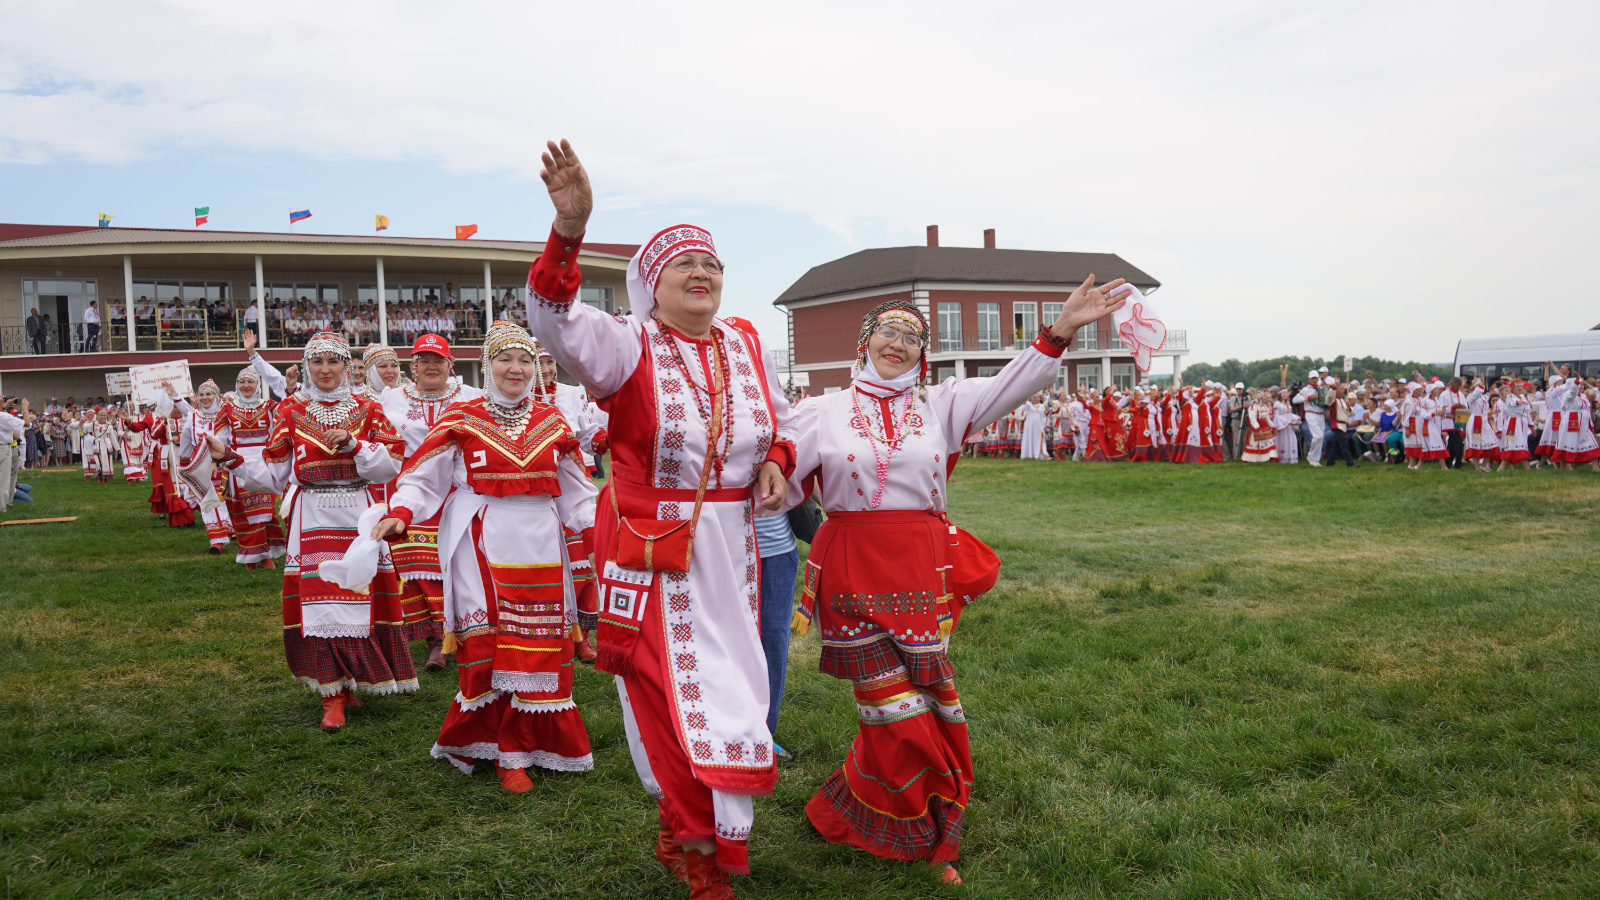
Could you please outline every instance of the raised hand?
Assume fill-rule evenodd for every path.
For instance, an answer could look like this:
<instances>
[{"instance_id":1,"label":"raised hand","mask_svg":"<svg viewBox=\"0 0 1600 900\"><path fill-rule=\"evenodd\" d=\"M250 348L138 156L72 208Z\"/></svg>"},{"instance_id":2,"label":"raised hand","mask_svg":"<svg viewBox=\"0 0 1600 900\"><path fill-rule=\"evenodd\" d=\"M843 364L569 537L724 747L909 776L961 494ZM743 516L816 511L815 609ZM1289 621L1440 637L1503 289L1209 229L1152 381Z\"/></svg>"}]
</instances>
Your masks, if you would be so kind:
<instances>
[{"instance_id":1,"label":"raised hand","mask_svg":"<svg viewBox=\"0 0 1600 900\"><path fill-rule=\"evenodd\" d=\"M563 139L558 146L555 142L547 142L547 150L541 156L543 167L540 172L556 211L554 226L558 233L569 238L579 238L585 233L588 220L593 209L593 194L587 173L567 140Z\"/></svg>"},{"instance_id":2,"label":"raised hand","mask_svg":"<svg viewBox=\"0 0 1600 900\"><path fill-rule=\"evenodd\" d=\"M247 358L255 354L257 343L257 334L253 328L246 328L243 333L242 337L243 347L247 354Z\"/></svg>"},{"instance_id":3,"label":"raised hand","mask_svg":"<svg viewBox=\"0 0 1600 900\"><path fill-rule=\"evenodd\" d=\"M1080 327L1098 320L1122 307L1131 291L1118 291L1125 283L1125 279L1118 279L1098 288L1094 286L1095 277L1092 273L1069 297L1051 330L1058 338L1070 339Z\"/></svg>"}]
</instances>

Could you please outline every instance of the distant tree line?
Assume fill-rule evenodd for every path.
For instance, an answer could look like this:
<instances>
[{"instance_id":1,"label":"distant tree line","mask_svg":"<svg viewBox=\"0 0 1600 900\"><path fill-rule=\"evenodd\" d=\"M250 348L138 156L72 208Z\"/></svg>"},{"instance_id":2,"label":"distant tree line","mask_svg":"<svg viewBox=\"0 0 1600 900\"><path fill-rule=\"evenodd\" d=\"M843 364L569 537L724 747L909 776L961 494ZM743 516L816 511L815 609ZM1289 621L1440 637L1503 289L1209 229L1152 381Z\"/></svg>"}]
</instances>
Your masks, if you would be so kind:
<instances>
[{"instance_id":1,"label":"distant tree line","mask_svg":"<svg viewBox=\"0 0 1600 900\"><path fill-rule=\"evenodd\" d=\"M1321 358L1284 356L1276 358L1244 362L1231 358L1219 364L1195 363L1183 367L1183 382L1191 384L1210 380L1230 385L1241 382L1251 387L1265 387L1279 384L1281 368L1287 364L1289 381L1304 381L1309 371L1324 366L1339 377L1344 378L1343 357ZM1358 379L1367 378L1369 371L1376 380L1411 378L1414 372L1421 372L1424 377L1436 375L1449 378L1451 366L1420 363L1412 361L1402 362L1372 357L1355 357L1351 377Z\"/></svg>"}]
</instances>

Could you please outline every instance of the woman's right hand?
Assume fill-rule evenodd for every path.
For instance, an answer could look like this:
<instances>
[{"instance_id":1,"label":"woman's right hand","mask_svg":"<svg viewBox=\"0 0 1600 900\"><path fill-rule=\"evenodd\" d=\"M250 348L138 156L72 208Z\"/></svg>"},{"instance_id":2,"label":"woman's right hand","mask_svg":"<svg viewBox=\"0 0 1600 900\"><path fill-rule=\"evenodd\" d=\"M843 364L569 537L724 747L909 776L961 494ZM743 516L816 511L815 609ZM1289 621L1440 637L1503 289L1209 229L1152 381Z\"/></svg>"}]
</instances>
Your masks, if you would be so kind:
<instances>
[{"instance_id":1,"label":"woman's right hand","mask_svg":"<svg viewBox=\"0 0 1600 900\"><path fill-rule=\"evenodd\" d=\"M246 327L242 335L243 347L247 355L247 359L254 355L257 343L257 335L254 329Z\"/></svg>"},{"instance_id":2,"label":"woman's right hand","mask_svg":"<svg viewBox=\"0 0 1600 900\"><path fill-rule=\"evenodd\" d=\"M391 517L382 518L374 528L371 537L375 540L382 540L388 536L400 534L406 532L406 524L402 519Z\"/></svg>"},{"instance_id":3,"label":"woman's right hand","mask_svg":"<svg viewBox=\"0 0 1600 900\"><path fill-rule=\"evenodd\" d=\"M559 145L552 141L547 142L547 150L541 156L543 167L540 172L556 211L554 226L557 233L567 238L576 239L583 236L593 207L592 189L586 172L567 140L563 138Z\"/></svg>"}]
</instances>

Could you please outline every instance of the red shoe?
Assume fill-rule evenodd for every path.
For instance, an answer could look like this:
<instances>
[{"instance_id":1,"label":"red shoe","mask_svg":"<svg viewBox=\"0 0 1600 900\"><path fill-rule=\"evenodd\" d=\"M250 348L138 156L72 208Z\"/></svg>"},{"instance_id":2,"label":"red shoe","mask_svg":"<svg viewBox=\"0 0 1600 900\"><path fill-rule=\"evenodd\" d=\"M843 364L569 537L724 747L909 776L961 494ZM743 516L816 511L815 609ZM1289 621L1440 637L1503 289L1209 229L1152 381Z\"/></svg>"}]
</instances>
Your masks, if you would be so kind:
<instances>
[{"instance_id":1,"label":"red shoe","mask_svg":"<svg viewBox=\"0 0 1600 900\"><path fill-rule=\"evenodd\" d=\"M944 863L939 875L939 881L943 884L962 885L962 880L958 872L951 863Z\"/></svg>"},{"instance_id":2,"label":"red shoe","mask_svg":"<svg viewBox=\"0 0 1600 900\"><path fill-rule=\"evenodd\" d=\"M322 704L324 713L320 726L324 731L335 732L341 729L346 723L345 714L345 697L343 693L322 697Z\"/></svg>"},{"instance_id":3,"label":"red shoe","mask_svg":"<svg viewBox=\"0 0 1600 900\"><path fill-rule=\"evenodd\" d=\"M685 884L690 883L686 872L684 851L674 838L674 834L665 817L660 817L656 855L658 859L676 879Z\"/></svg>"},{"instance_id":4,"label":"red shoe","mask_svg":"<svg viewBox=\"0 0 1600 900\"><path fill-rule=\"evenodd\" d=\"M529 792L532 788L532 783L525 770L520 768L508 768L501 766L497 763L498 776L503 788L510 792L519 794Z\"/></svg>"},{"instance_id":5,"label":"red shoe","mask_svg":"<svg viewBox=\"0 0 1600 900\"><path fill-rule=\"evenodd\" d=\"M690 900L736 900L728 875L718 868L714 853L706 854L696 850L684 849L683 854L688 884L691 889Z\"/></svg>"},{"instance_id":6,"label":"red shoe","mask_svg":"<svg viewBox=\"0 0 1600 900\"><path fill-rule=\"evenodd\" d=\"M429 652L425 667L426 671L441 671L446 668L446 662L445 655L442 649L443 643L442 638L428 639L427 645Z\"/></svg>"},{"instance_id":7,"label":"red shoe","mask_svg":"<svg viewBox=\"0 0 1600 900\"><path fill-rule=\"evenodd\" d=\"M274 561L270 556L262 563L263 568L268 569L275 569L276 567Z\"/></svg>"},{"instance_id":8,"label":"red shoe","mask_svg":"<svg viewBox=\"0 0 1600 900\"><path fill-rule=\"evenodd\" d=\"M576 644L576 655L579 662L588 665L593 665L597 657L597 652L590 640L587 632L585 632L581 641Z\"/></svg>"},{"instance_id":9,"label":"red shoe","mask_svg":"<svg viewBox=\"0 0 1600 900\"><path fill-rule=\"evenodd\" d=\"M214 545L209 548L209 552L214 555L220 555L222 551L220 547Z\"/></svg>"},{"instance_id":10,"label":"red shoe","mask_svg":"<svg viewBox=\"0 0 1600 900\"><path fill-rule=\"evenodd\" d=\"M345 709L361 708L364 704L353 688L346 687L342 694L345 699Z\"/></svg>"},{"instance_id":11,"label":"red shoe","mask_svg":"<svg viewBox=\"0 0 1600 900\"><path fill-rule=\"evenodd\" d=\"M253 571L257 568L257 564L252 562L253 563L246 563L245 567L247 571Z\"/></svg>"}]
</instances>

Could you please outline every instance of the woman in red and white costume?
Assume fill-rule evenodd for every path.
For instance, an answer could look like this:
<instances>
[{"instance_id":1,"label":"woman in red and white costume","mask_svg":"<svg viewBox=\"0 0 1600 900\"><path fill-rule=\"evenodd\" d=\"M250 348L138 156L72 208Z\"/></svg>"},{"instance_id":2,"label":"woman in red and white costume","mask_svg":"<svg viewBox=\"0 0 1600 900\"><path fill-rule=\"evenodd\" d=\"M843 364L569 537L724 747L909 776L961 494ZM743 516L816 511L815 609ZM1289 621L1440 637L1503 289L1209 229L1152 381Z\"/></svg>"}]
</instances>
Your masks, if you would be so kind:
<instances>
[{"instance_id":1,"label":"woman in red and white costume","mask_svg":"<svg viewBox=\"0 0 1600 900\"><path fill-rule=\"evenodd\" d=\"M85 476L88 481L92 475L102 483L108 483L115 475L114 469L119 441L117 430L113 424L111 410L98 409L87 433L92 437L92 461L85 466ZM87 460L91 454L85 454Z\"/></svg>"},{"instance_id":2,"label":"woman in red and white costume","mask_svg":"<svg viewBox=\"0 0 1600 900\"><path fill-rule=\"evenodd\" d=\"M1547 392L1546 402L1552 424L1560 417L1561 425L1557 428L1556 447L1549 457L1561 468L1569 468L1587 463L1600 472L1600 442L1596 438L1592 425L1592 405L1587 386L1582 379L1572 374L1568 367L1562 367L1567 376L1560 384Z\"/></svg>"},{"instance_id":3,"label":"woman in red and white costume","mask_svg":"<svg viewBox=\"0 0 1600 900\"><path fill-rule=\"evenodd\" d=\"M188 402L177 397L169 384L165 391L165 400L153 395L149 401L155 409L137 418L125 419L124 426L128 429L145 433L149 443L149 453L153 460L150 467L152 488L148 498L153 513L164 519L169 527L185 527L194 524L194 510L199 505L190 501L187 490L177 475L180 465L179 447L184 419L193 409Z\"/></svg>"},{"instance_id":4,"label":"woman in red and white costume","mask_svg":"<svg viewBox=\"0 0 1600 900\"><path fill-rule=\"evenodd\" d=\"M641 247L626 269L631 315L617 318L575 300L583 278L576 260L593 202L587 175L568 144L548 144L543 173L557 216L544 252L529 272L528 313L535 335L610 415L611 480L599 505L594 542L600 586L599 669L617 674L630 750L645 789L659 800L658 859L691 885L695 897L732 896L725 874L748 872L747 842L753 821L753 796L771 793L776 781L775 757L765 721L769 702L765 657L758 629L760 566L754 530L755 507L779 508L793 461L789 407L761 341L747 326L716 318L724 275L709 233L688 224L663 230ZM625 570L618 563L618 516L632 520L691 520L701 484L705 489L687 572Z\"/></svg>"},{"instance_id":5,"label":"woman in red and white costume","mask_svg":"<svg viewBox=\"0 0 1600 900\"><path fill-rule=\"evenodd\" d=\"M1448 470L1448 450L1443 432L1444 417L1450 412L1438 399L1448 385L1437 380L1428 385L1426 392L1415 408L1421 446L1419 462L1439 461L1442 470Z\"/></svg>"},{"instance_id":6,"label":"woman in red and white costume","mask_svg":"<svg viewBox=\"0 0 1600 900\"><path fill-rule=\"evenodd\" d=\"M285 530L276 510L277 499L273 494L245 490L237 478L230 478L226 501L238 545L236 561L251 571L259 566L268 569L275 569L275 559L286 554ZM240 454L259 457L271 434L277 403L268 397L258 372L248 366L236 375L234 397L226 403L216 425L216 434L232 449ZM247 353L254 350L254 331L246 330L244 334Z\"/></svg>"},{"instance_id":7,"label":"woman in red and white costume","mask_svg":"<svg viewBox=\"0 0 1600 900\"><path fill-rule=\"evenodd\" d=\"M368 365L367 374L369 395L379 400L394 429L405 441L405 461L409 464L435 424L453 404L474 401L484 395L479 388L451 383L453 356L447 340L435 333L419 335L411 351L412 382L408 384L401 383L397 365L393 374ZM444 646L444 587L438 545L440 506L430 515L409 523L403 537L389 547L396 570L402 581L402 612L409 640L425 640L428 648L427 670L440 671L446 666ZM389 386L388 374L397 386Z\"/></svg>"},{"instance_id":8,"label":"woman in red and white costume","mask_svg":"<svg viewBox=\"0 0 1600 900\"><path fill-rule=\"evenodd\" d=\"M917 306L901 299L880 304L863 319L851 389L812 399L796 409L797 462L787 495L798 502L810 495L815 478L827 517L811 545L796 626L803 634L814 621L820 631L822 672L852 682L860 724L848 756L806 806L807 815L824 838L892 859L926 861L941 868L945 881L960 882L951 862L958 856L963 818L974 778L966 724L946 650L966 597L954 596L947 482L965 434L982 428L1055 379L1063 353L1079 327L1117 310L1124 301L1108 297L1124 284L1120 279L1096 290L1091 275L1068 299L1059 317L995 377L953 380L925 388L927 323ZM1101 414L1114 414L1114 402L1108 394Z\"/></svg>"},{"instance_id":9,"label":"woman in red and white costume","mask_svg":"<svg viewBox=\"0 0 1600 900\"><path fill-rule=\"evenodd\" d=\"M1532 407L1527 395L1528 385L1520 380L1505 386L1494 406L1497 428L1501 436L1498 471L1502 471L1518 463L1523 464L1525 469L1532 469L1532 455L1529 445L1531 435Z\"/></svg>"},{"instance_id":10,"label":"woman in red and white costume","mask_svg":"<svg viewBox=\"0 0 1600 900\"><path fill-rule=\"evenodd\" d=\"M309 379L294 396L278 403L270 436L259 456L239 454L213 436L208 439L211 457L232 471L245 490L286 495L289 531L282 600L286 659L292 675L320 695L323 708L322 729L332 731L344 727L346 706L359 706L356 690L377 694L416 691L418 683L400 612L398 579L385 551L366 594L356 594L318 576L321 562L342 559L355 537L354 527L368 506L366 485L390 482L400 472L403 443L375 401L353 396L345 377L351 351L341 335L326 332L315 335L303 350L302 365Z\"/></svg>"},{"instance_id":11,"label":"woman in red and white costume","mask_svg":"<svg viewBox=\"0 0 1600 900\"><path fill-rule=\"evenodd\" d=\"M438 521L438 555L448 561L443 599L448 648L457 653L460 688L431 753L470 774L476 759L494 759L503 787L519 794L532 788L525 770L530 764L563 772L593 769L590 743L572 694L575 605L563 524L592 533L596 491L577 455L578 442L558 410L529 396L537 379L536 344L522 327L504 321L493 324L483 343L482 366L487 395L451 405L412 454L391 492L391 516L379 522L374 538L403 534L412 521Z\"/></svg>"},{"instance_id":12,"label":"woman in red and white costume","mask_svg":"<svg viewBox=\"0 0 1600 900\"><path fill-rule=\"evenodd\" d=\"M120 415L116 425L117 439L126 483L144 482L148 480L146 465L148 441L144 432L128 428Z\"/></svg>"},{"instance_id":13,"label":"woman in red and white costume","mask_svg":"<svg viewBox=\"0 0 1600 900\"><path fill-rule=\"evenodd\" d=\"M197 452L204 452L205 437L218 433L219 427L226 427L227 420L222 415L224 408L219 387L209 379L196 390L196 406L184 417L179 448L180 463L186 466ZM224 501L229 492L228 486L229 478L226 470L213 466L211 470L211 487L217 496L213 499L209 493L200 498L201 519L206 529L210 552L219 555L233 538L234 530L228 507Z\"/></svg>"},{"instance_id":14,"label":"woman in red and white costume","mask_svg":"<svg viewBox=\"0 0 1600 900\"><path fill-rule=\"evenodd\" d=\"M1486 390L1482 378L1474 379L1473 390L1464 398L1469 411L1465 429L1464 458L1472 461L1479 471L1490 471L1495 460L1499 457L1501 440L1491 406L1495 399L1494 395Z\"/></svg>"}]
</instances>

